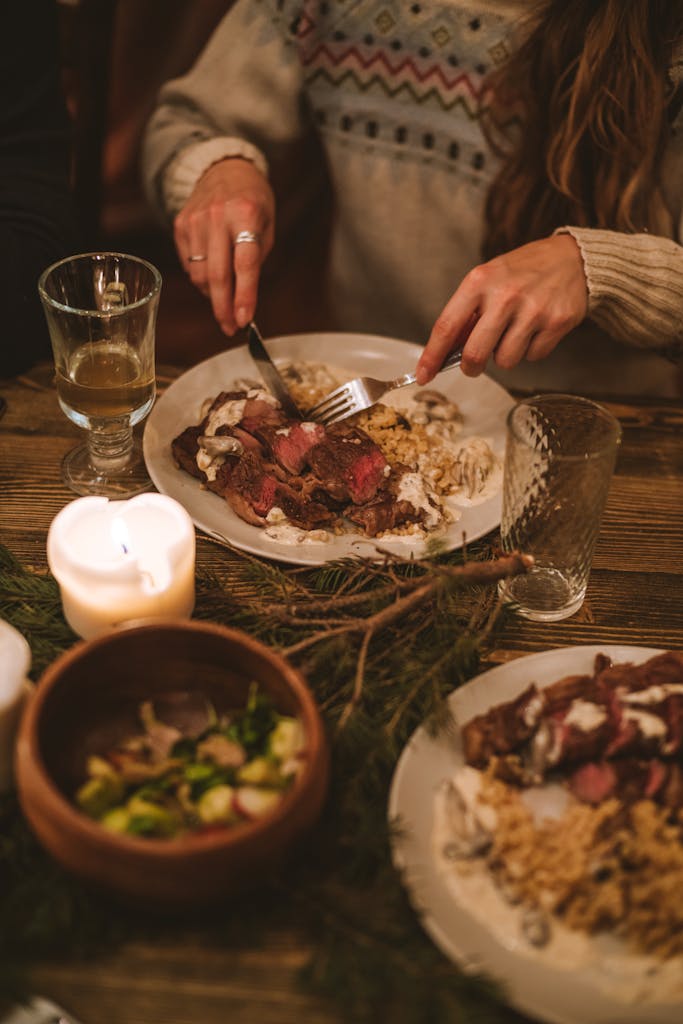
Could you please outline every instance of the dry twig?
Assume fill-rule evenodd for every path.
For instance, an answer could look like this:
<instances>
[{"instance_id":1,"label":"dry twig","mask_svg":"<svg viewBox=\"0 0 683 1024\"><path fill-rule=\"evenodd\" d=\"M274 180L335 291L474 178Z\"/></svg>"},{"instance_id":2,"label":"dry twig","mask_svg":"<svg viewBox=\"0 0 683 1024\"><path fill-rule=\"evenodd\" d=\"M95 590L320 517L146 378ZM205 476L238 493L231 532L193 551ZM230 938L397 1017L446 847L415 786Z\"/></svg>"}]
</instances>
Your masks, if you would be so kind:
<instances>
[{"instance_id":1,"label":"dry twig","mask_svg":"<svg viewBox=\"0 0 683 1024\"><path fill-rule=\"evenodd\" d=\"M363 682L368 650L373 637L408 614L415 607L435 597L446 582L456 582L461 585L489 584L504 578L526 572L534 560L530 556L516 552L487 562L468 562L461 566L433 566L430 576L397 581L390 587L380 588L383 595L400 589L409 591L367 617L351 617L341 622L338 618L333 626L323 619L324 628L281 650L287 656L296 655L333 636L357 633L361 634L361 642L351 697L340 717L339 728L343 728L362 698ZM306 619L302 614L305 610L299 606L287 608L272 606L269 613L279 616L282 622L296 625L320 623L319 619ZM322 603L327 610L341 610L350 604L348 595L338 599L330 598L322 602L314 601L309 607L318 614ZM376 598L378 591L369 591L363 595L367 601Z\"/></svg>"}]
</instances>

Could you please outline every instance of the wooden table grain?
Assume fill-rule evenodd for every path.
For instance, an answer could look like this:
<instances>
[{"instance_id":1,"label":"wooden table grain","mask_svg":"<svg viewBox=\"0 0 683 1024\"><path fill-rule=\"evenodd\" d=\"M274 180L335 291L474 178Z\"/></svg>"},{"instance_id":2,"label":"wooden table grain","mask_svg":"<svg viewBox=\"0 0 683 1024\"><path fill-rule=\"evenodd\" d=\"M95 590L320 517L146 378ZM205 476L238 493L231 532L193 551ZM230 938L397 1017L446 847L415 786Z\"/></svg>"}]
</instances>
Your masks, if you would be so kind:
<instances>
[{"instance_id":1,"label":"wooden table grain","mask_svg":"<svg viewBox=\"0 0 683 1024\"><path fill-rule=\"evenodd\" d=\"M499 663L530 653L573 644L614 643L683 649L683 402L673 399L605 398L593 393L622 423L623 438L603 520L586 599L579 612L563 622L546 624L515 620L504 631L489 663ZM35 990L56 1000L86 1024L222 1024L228 1020L233 1024L334 1024L344 1018L296 986L295 975L306 959L307 949L294 921L290 930L270 934L258 948L215 949L197 928L174 929L165 942L152 946L136 940L88 966L52 961L34 968ZM46 536L52 518L74 495L61 484L60 461L80 436L59 409L50 366L42 366L19 378L0 382L0 395L8 404L0 423L0 540L25 564L46 571ZM221 568L226 554L198 534L198 566ZM178 373L171 368L162 368L159 375L162 386Z\"/></svg>"}]
</instances>

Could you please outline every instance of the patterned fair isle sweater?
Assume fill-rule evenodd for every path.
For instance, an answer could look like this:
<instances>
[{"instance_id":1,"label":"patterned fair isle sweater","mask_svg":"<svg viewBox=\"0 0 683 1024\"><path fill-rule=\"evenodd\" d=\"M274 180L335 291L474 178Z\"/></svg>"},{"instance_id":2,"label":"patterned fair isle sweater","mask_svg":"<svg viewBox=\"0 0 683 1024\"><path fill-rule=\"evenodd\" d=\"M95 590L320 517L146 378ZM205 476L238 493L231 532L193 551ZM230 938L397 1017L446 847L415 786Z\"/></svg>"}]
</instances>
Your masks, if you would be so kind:
<instances>
[{"instance_id":1,"label":"patterned fair isle sweater","mask_svg":"<svg viewBox=\"0 0 683 1024\"><path fill-rule=\"evenodd\" d=\"M483 78L506 57L521 32L525 3L508 0L236 0L189 74L166 84L147 129L143 152L143 170L149 197L167 219L179 211L207 166L227 156L246 156L265 172L313 129L321 140L336 203L331 243L330 288L338 329L425 341L432 324L466 272L480 262L484 200L498 166L482 131L480 116ZM651 351L681 343L683 333L683 119L680 115L662 172L671 221L665 235L631 234L565 226L581 248L589 291L589 321L561 343L549 359L502 373L490 363L489 371L510 386L573 388L595 373L596 389L675 394L675 368ZM680 63L669 71L680 82Z\"/></svg>"}]
</instances>

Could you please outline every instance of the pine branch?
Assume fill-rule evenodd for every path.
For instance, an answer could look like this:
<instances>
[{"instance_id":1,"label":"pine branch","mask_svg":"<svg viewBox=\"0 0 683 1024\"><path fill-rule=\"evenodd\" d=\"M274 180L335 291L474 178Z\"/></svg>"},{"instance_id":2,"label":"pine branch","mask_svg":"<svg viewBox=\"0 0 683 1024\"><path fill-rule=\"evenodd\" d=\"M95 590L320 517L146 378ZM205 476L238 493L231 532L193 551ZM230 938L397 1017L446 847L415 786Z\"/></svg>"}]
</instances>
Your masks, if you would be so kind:
<instances>
[{"instance_id":1,"label":"pine branch","mask_svg":"<svg viewBox=\"0 0 683 1024\"><path fill-rule=\"evenodd\" d=\"M425 937L391 863L386 801L396 761L410 734L422 722L431 730L449 727L448 693L473 675L502 615L492 584L501 577L528 569L526 556L492 557L483 543L471 550L468 562L460 551L443 554L430 561L403 560L386 555L380 560L345 560L317 568L286 569L202 536L199 541L225 548L226 571L197 569L195 616L239 627L298 661L326 719L333 745L330 795L321 820L309 837L307 856L287 865L281 874L228 915L221 915L221 926L202 924L203 941L243 944L249 926L248 940L287 921L299 920L314 953L303 979L306 987L338 1002L345 1018L360 1024L389 1019L398 1024L496 1024L513 1021L484 980L463 977ZM153 942L156 927L90 895L49 860L32 837L17 808L0 808L0 976L19 979L14 969L51 956L92 957L127 937ZM58 589L51 576L26 570L0 544L0 613L25 634L33 651L35 674L76 640L63 619Z\"/></svg>"},{"instance_id":2,"label":"pine branch","mask_svg":"<svg viewBox=\"0 0 683 1024\"><path fill-rule=\"evenodd\" d=\"M357 661L352 695L342 712L337 728L343 730L362 697L365 669L369 646L373 638L391 624L406 616L415 608L435 599L445 580L461 585L486 584L527 571L533 561L530 556L516 552L491 562L469 562L460 567L445 566L436 568L426 582L422 579L397 581L402 583L402 588L410 591L366 618L353 618L331 627L326 622L323 629L285 648L283 653L291 657L324 640L347 633L361 633L361 641ZM280 618L291 623L291 612L281 610ZM326 602L326 609L336 608L334 598ZM306 623L305 619L295 619L297 624ZM276 615L277 609L271 608L269 613ZM309 624L321 620L308 620Z\"/></svg>"}]
</instances>

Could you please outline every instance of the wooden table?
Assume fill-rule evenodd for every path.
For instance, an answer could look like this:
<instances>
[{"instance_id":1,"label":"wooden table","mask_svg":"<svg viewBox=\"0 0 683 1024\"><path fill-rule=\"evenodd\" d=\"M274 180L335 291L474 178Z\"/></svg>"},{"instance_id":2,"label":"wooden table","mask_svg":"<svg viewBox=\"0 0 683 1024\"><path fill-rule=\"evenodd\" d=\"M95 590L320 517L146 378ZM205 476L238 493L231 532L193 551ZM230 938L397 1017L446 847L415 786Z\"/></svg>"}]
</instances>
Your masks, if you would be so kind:
<instances>
[{"instance_id":1,"label":"wooden table","mask_svg":"<svg viewBox=\"0 0 683 1024\"><path fill-rule=\"evenodd\" d=\"M582 609L572 618L556 624L539 624L516 620L504 631L490 662L502 662L527 653L573 644L616 643L683 649L683 401L624 397L603 402L623 424L623 441L596 551L588 593ZM87 1024L225 1024L328 1024L343 1019L296 987L295 974L308 955L295 926L267 937L264 946L225 951L207 947L199 929L174 930L163 944L130 943L86 968L52 961L34 970L35 990L60 1003ZM46 534L52 518L73 496L60 482L60 461L79 435L59 410L50 367L39 367L23 378L0 383L0 395L7 400L7 410L0 422L0 539L24 564L46 570ZM225 553L198 535L198 565L219 568ZM162 382L175 374L170 369L159 376Z\"/></svg>"}]
</instances>

